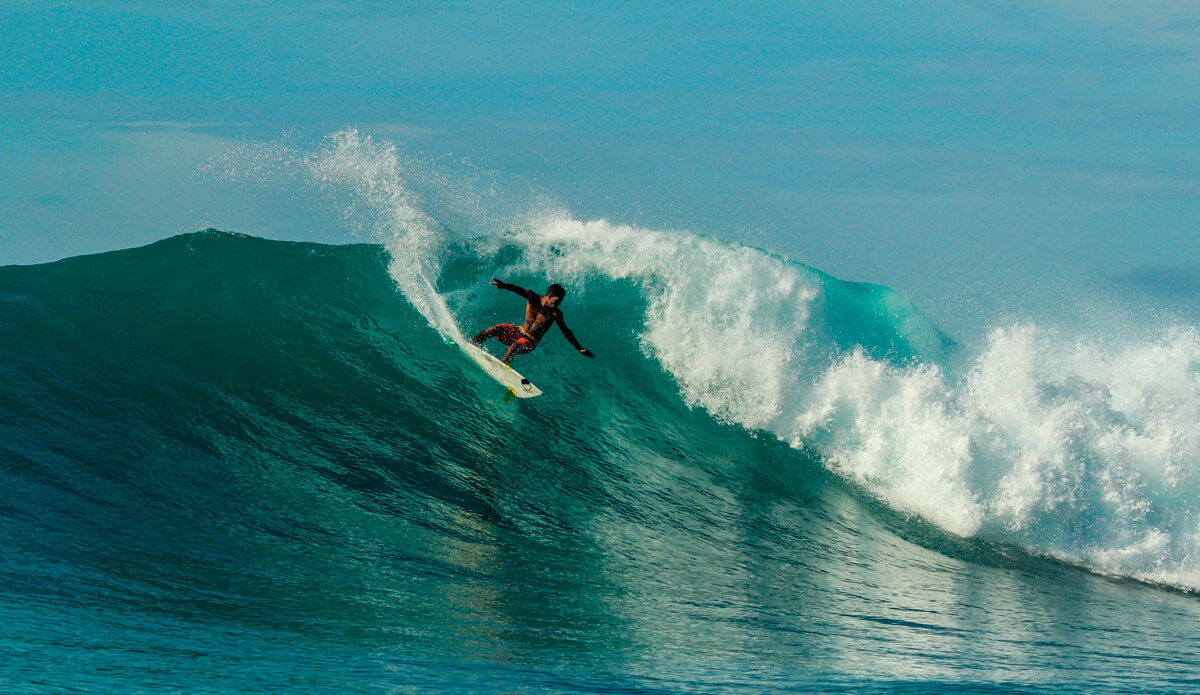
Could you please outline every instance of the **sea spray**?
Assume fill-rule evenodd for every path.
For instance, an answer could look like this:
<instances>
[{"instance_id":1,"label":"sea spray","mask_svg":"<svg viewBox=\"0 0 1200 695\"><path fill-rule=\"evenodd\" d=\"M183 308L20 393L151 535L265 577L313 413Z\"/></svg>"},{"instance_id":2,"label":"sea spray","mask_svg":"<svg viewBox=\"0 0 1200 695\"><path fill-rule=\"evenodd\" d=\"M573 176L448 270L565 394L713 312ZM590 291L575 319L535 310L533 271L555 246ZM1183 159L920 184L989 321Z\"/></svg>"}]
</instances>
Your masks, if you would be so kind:
<instances>
[{"instance_id":1,"label":"sea spray","mask_svg":"<svg viewBox=\"0 0 1200 695\"><path fill-rule=\"evenodd\" d=\"M400 155L394 144L379 142L352 129L332 134L307 161L308 169L315 180L338 195L348 196L344 206L344 218L362 238L374 240L383 245L391 255L390 273L405 296L444 338L462 341L461 332L445 301L434 288L441 270L441 254L446 239L441 224L425 211L421 199L409 188Z\"/></svg>"},{"instance_id":2,"label":"sea spray","mask_svg":"<svg viewBox=\"0 0 1200 695\"><path fill-rule=\"evenodd\" d=\"M410 184L418 177L416 163L390 142L378 140L353 128L329 134L313 147L304 147L290 138L286 141L241 145L211 159L203 169L221 180L291 190L294 194L333 212L356 239L382 245L392 257L389 272L402 294L444 339L462 340L461 332L436 286L442 269L448 238L446 227L428 211L429 204Z\"/></svg>"}]
</instances>

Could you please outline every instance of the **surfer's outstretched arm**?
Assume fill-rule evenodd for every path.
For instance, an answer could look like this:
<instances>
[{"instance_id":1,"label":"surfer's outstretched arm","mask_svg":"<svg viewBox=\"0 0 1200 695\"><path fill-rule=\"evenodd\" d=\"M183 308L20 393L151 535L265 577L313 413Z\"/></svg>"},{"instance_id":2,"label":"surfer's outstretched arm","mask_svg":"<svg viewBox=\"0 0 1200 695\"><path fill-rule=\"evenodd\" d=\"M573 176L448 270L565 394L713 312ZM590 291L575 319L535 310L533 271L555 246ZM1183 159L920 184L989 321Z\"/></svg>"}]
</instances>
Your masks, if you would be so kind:
<instances>
[{"instance_id":1,"label":"surfer's outstretched arm","mask_svg":"<svg viewBox=\"0 0 1200 695\"><path fill-rule=\"evenodd\" d=\"M494 277L489 284L495 286L499 289L510 291L520 295L530 301L536 301L541 297L537 293L510 283L503 282Z\"/></svg>"},{"instance_id":2,"label":"surfer's outstretched arm","mask_svg":"<svg viewBox=\"0 0 1200 695\"><path fill-rule=\"evenodd\" d=\"M564 336L577 350L580 354L593 359L595 355L585 348L581 346L574 335L566 325L561 316L559 316L556 321Z\"/></svg>"}]
</instances>

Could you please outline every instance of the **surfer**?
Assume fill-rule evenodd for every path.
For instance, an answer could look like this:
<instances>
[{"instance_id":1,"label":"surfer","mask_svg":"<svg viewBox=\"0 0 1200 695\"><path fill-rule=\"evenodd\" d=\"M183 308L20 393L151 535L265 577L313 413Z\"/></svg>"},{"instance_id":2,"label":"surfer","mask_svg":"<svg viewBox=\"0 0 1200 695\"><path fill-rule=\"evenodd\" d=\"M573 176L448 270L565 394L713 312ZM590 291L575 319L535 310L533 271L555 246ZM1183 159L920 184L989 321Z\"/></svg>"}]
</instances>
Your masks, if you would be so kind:
<instances>
[{"instance_id":1,"label":"surfer","mask_svg":"<svg viewBox=\"0 0 1200 695\"><path fill-rule=\"evenodd\" d=\"M584 356L594 359L595 355L581 345L563 321L563 313L558 308L565 296L565 289L557 284L551 284L544 296L512 284L503 282L493 277L490 284L500 289L510 291L527 298L527 303L524 322L521 326L507 323L498 324L476 335L471 341L477 345L481 344L491 337L495 337L510 348L502 359L507 365L516 354L524 354L532 351L547 331L557 322L565 338Z\"/></svg>"}]
</instances>

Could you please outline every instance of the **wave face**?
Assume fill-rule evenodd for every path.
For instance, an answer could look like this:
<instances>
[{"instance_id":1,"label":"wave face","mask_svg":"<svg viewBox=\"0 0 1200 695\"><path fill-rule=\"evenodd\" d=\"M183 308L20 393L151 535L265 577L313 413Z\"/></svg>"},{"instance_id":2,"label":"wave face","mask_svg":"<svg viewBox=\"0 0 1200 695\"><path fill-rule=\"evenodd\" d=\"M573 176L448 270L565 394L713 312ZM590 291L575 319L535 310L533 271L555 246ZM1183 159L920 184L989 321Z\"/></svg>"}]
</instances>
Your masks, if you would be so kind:
<instances>
[{"instance_id":1,"label":"wave face","mask_svg":"<svg viewBox=\"0 0 1200 695\"><path fill-rule=\"evenodd\" d=\"M1200 588L1197 541L1200 336L1185 327L1122 343L1085 343L1028 324L997 328L983 346L955 345L894 290L845 281L759 250L680 232L643 230L549 212L484 238L454 235L426 211L395 150L346 132L300 163L322 186L348 193L347 218L379 243L343 246L271 241L209 230L134 249L0 271L0 621L4 671L24 690L170 691L182 681L203 692L533 689L555 691L886 690L915 682L952 692L976 682L1055 690L1066 662L1080 685L1117 691L1133 672L1139 690L1196 684L1197 668L1170 658L1199 614L1190 596L1102 578L1093 572L1189 590ZM521 316L521 299L486 286L491 275L532 288L564 283L568 324L599 359L583 360L553 332L517 366L547 393L531 401L514 401L460 353L461 335ZM1122 669L1110 663L1138 644Z\"/></svg>"}]
</instances>

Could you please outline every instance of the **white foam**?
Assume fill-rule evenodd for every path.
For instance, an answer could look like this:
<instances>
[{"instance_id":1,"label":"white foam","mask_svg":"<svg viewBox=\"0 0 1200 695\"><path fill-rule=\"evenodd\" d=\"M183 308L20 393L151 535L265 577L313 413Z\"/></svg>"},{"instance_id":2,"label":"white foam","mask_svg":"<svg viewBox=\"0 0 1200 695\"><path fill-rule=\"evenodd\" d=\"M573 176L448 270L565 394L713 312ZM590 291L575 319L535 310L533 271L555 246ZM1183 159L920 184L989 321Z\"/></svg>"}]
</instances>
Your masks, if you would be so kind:
<instances>
[{"instance_id":1,"label":"white foam","mask_svg":"<svg viewBox=\"0 0 1200 695\"><path fill-rule=\"evenodd\" d=\"M783 261L756 250L684 233L642 230L601 221L579 222L562 215L549 215L538 220L517 234L514 240L523 245L534 269L554 278L567 278L579 285L596 273L639 284L648 301L641 338L645 351L676 377L686 403L704 408L721 419L753 428L766 428L783 413L788 392L795 386L793 361L804 357L810 306L819 293L818 283L801 275Z\"/></svg>"},{"instance_id":2,"label":"white foam","mask_svg":"<svg viewBox=\"0 0 1200 695\"><path fill-rule=\"evenodd\" d=\"M820 450L831 469L859 483L902 511L918 514L952 532L965 536L979 531L985 513L969 480L971 457L971 431L959 412L940 368L930 364L901 369L870 359L857 350L819 376L811 388L799 399L792 418L774 432L796 446L812 446Z\"/></svg>"}]
</instances>

